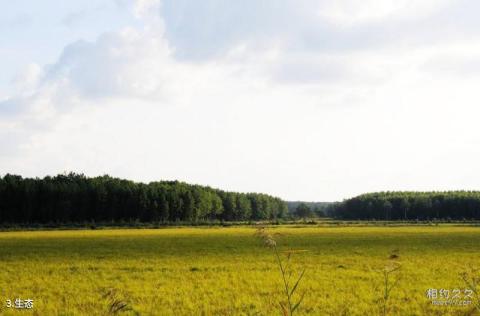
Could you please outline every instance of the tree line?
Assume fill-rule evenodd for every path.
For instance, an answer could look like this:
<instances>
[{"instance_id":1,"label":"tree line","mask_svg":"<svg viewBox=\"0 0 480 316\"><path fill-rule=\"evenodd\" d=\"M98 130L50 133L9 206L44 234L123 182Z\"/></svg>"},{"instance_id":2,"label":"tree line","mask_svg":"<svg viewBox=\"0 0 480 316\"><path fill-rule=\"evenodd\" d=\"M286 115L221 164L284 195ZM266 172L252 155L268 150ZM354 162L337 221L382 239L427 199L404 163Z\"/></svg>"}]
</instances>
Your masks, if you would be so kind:
<instances>
[{"instance_id":1,"label":"tree line","mask_svg":"<svg viewBox=\"0 0 480 316\"><path fill-rule=\"evenodd\" d=\"M419 220L448 219L457 220L472 219L476 220L480 219L480 191L448 191L446 192L382 192L365 194L333 204L327 210L328 215L340 219L381 220Z\"/></svg>"},{"instance_id":2,"label":"tree line","mask_svg":"<svg viewBox=\"0 0 480 316\"><path fill-rule=\"evenodd\" d=\"M150 222L163 222L211 220L233 221L277 219L287 215L287 205L281 199L264 194L227 192L222 190L175 181L167 181L151 182L147 184L111 177L107 175L89 178L82 174L70 173L40 178L24 178L18 175L6 175L0 178L0 223L56 223L133 221Z\"/></svg>"}]
</instances>

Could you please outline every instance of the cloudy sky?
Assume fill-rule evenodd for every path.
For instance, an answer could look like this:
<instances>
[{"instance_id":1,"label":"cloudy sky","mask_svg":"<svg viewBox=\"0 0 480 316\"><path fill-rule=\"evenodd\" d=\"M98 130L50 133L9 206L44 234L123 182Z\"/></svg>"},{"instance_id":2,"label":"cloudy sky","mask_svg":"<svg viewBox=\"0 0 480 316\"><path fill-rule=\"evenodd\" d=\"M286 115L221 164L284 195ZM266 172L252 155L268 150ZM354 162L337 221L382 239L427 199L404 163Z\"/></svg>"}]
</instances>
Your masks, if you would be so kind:
<instances>
[{"instance_id":1,"label":"cloudy sky","mask_svg":"<svg viewBox=\"0 0 480 316\"><path fill-rule=\"evenodd\" d=\"M106 174L145 182L162 179L174 179L232 190L264 192L292 200L338 200L369 191L402 190L480 189L480 2L473 0L253 0L235 1L213 0L96 0L90 1L18 0L3 2L0 17L0 174L13 173L29 176L41 176L69 171L82 172L90 176Z\"/></svg>"}]
</instances>

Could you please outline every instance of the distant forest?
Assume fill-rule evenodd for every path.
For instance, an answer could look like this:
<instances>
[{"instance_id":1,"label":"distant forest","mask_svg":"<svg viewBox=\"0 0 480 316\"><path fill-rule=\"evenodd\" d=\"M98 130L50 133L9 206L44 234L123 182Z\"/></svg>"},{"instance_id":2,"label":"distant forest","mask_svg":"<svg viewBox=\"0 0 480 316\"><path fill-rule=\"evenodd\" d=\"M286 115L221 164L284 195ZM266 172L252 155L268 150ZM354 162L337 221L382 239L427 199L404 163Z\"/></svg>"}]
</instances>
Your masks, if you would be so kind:
<instances>
[{"instance_id":1,"label":"distant forest","mask_svg":"<svg viewBox=\"0 0 480 316\"><path fill-rule=\"evenodd\" d=\"M106 222L131 221L151 222L215 220L228 221L259 220L282 218L287 215L287 204L281 199L264 194L228 192L204 186L192 185L176 181L151 182L147 184L105 176L89 178L82 174L70 173L51 177L39 178L23 178L17 175L6 175L0 178L0 223L19 223L23 224L38 223Z\"/></svg>"},{"instance_id":2,"label":"distant forest","mask_svg":"<svg viewBox=\"0 0 480 316\"><path fill-rule=\"evenodd\" d=\"M449 220L480 220L480 191L418 192L382 192L365 194L339 202L286 202L276 197L259 193L243 193L229 192L205 186L193 185L176 181L162 181L145 184L111 177L107 175L90 178L82 174L71 173L43 178L24 178L20 176L8 174L0 178L0 224L54 224L96 222L101 223L108 222L112 223L137 221L142 222L167 222L232 221L269 220L292 218L326 217L348 220L431 220L436 219Z\"/></svg>"},{"instance_id":3,"label":"distant forest","mask_svg":"<svg viewBox=\"0 0 480 316\"><path fill-rule=\"evenodd\" d=\"M296 215L299 206L302 204L308 207L309 210L311 215L317 217L325 217L327 213L327 212L332 210L331 206L334 204L330 202L315 202L293 201L287 201L288 210L289 212L292 216L301 217L301 216Z\"/></svg>"},{"instance_id":4,"label":"distant forest","mask_svg":"<svg viewBox=\"0 0 480 316\"><path fill-rule=\"evenodd\" d=\"M327 207L327 213L329 216L341 219L380 220L421 220L444 219L461 220L480 219L480 191L450 191L446 192L385 192L364 194L344 201L339 203L334 203Z\"/></svg>"}]
</instances>

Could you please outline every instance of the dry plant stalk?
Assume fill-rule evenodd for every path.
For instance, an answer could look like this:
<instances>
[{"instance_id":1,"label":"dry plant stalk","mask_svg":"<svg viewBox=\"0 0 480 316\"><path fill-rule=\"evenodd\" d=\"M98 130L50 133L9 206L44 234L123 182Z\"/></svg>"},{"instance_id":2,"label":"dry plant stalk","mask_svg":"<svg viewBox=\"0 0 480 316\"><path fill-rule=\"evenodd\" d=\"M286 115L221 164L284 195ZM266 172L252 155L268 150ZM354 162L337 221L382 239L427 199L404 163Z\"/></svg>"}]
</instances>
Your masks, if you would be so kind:
<instances>
[{"instance_id":1,"label":"dry plant stalk","mask_svg":"<svg viewBox=\"0 0 480 316\"><path fill-rule=\"evenodd\" d=\"M384 290L383 293L383 304L382 315L385 316L387 315L387 304L390 297L390 294L393 289L397 286L400 279L398 276L392 283L390 277L390 276L401 268L402 267L398 264L394 265L385 266L383 270L382 271L384 280L383 281Z\"/></svg>"},{"instance_id":2,"label":"dry plant stalk","mask_svg":"<svg viewBox=\"0 0 480 316\"><path fill-rule=\"evenodd\" d=\"M297 251L285 251L287 258L283 261L278 250L276 241L271 234L267 232L265 228L262 227L256 230L256 236L262 240L264 246L273 249L282 277L283 286L286 299L286 302L279 302L283 316L292 316L302 303L305 294L304 292L296 302L293 297L299 285L305 274L306 269L304 268L298 277L294 281L292 286L292 279L293 272L291 268L291 258L293 253L298 252L302 252L305 250Z\"/></svg>"}]
</instances>

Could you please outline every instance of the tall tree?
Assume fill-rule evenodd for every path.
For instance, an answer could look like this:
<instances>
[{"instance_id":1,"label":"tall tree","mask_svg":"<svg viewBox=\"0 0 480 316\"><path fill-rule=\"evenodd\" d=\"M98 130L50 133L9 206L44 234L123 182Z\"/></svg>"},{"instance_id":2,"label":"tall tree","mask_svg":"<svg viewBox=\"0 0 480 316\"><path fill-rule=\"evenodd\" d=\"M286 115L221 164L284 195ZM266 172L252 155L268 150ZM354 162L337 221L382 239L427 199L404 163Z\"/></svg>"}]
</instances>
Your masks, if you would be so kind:
<instances>
[{"instance_id":1,"label":"tall tree","mask_svg":"<svg viewBox=\"0 0 480 316\"><path fill-rule=\"evenodd\" d=\"M312 211L308 205L304 203L300 203L297 207L295 212L296 216L300 218L305 218L312 217L313 214Z\"/></svg>"}]
</instances>

